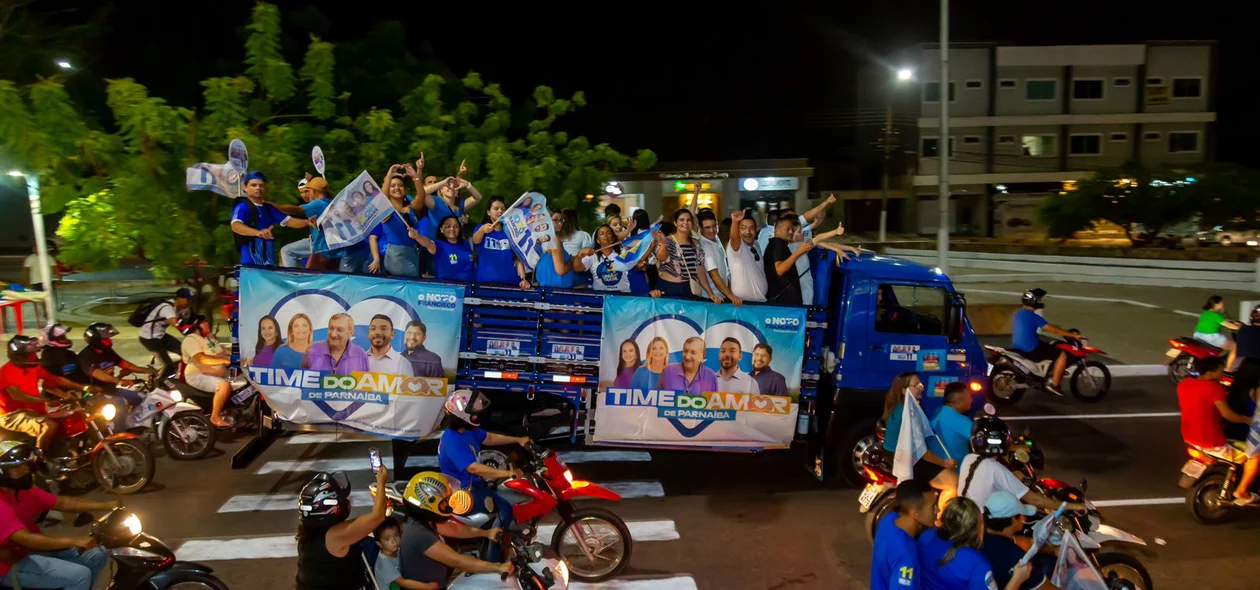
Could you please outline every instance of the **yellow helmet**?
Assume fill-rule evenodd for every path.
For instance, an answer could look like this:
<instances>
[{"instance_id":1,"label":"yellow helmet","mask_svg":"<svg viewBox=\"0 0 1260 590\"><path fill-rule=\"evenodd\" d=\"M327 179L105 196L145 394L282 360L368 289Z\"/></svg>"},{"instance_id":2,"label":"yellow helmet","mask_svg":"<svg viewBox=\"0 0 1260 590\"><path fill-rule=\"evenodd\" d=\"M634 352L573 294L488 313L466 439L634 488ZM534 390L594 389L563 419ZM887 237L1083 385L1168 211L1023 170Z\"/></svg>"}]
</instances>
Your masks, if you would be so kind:
<instances>
[{"instance_id":1,"label":"yellow helmet","mask_svg":"<svg viewBox=\"0 0 1260 590\"><path fill-rule=\"evenodd\" d=\"M455 482L439 472L425 471L417 474L408 482L404 495L404 502L408 513L417 517L437 517L444 518L456 513L465 513L468 507L461 504L471 503L467 493L460 493Z\"/></svg>"}]
</instances>

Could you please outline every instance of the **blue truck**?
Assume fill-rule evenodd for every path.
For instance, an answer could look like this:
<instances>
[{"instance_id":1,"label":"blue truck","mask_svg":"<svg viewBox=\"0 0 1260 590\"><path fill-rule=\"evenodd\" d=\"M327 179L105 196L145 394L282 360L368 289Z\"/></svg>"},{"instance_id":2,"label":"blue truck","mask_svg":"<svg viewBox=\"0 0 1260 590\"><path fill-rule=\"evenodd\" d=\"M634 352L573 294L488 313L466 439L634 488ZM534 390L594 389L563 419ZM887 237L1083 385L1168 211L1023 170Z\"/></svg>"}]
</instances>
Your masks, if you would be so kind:
<instances>
[{"instance_id":1,"label":"blue truck","mask_svg":"<svg viewBox=\"0 0 1260 590\"><path fill-rule=\"evenodd\" d=\"M967 318L965 298L939 269L871 253L837 263L834 253L818 250L811 253L815 290L814 305L807 308L804 347L800 352L802 370L793 453L807 457L804 466L822 481L838 475L856 485L863 481L858 458L870 442L890 383L900 372L917 371L926 385L923 405L930 411L941 404L941 393L948 382L965 381L979 403L987 386L985 354ZM592 419L592 405L598 397L603 295L590 290L520 289L485 285L455 285L421 279L404 281L450 289L462 298L462 320L458 329L458 361L452 386L480 390L492 397L492 424L540 439L561 436L588 444L597 425ZM247 466L280 433L287 430L323 430L329 423L304 423L279 419L263 405L259 434L234 457L233 467ZM395 440L394 461L403 465L410 444ZM403 281L399 279L355 277L324 273L329 280ZM233 322L234 363L240 366L237 322ZM244 285L240 292L240 309L249 306L251 294ZM457 335L446 332L438 337L453 338Z\"/></svg>"}]
</instances>

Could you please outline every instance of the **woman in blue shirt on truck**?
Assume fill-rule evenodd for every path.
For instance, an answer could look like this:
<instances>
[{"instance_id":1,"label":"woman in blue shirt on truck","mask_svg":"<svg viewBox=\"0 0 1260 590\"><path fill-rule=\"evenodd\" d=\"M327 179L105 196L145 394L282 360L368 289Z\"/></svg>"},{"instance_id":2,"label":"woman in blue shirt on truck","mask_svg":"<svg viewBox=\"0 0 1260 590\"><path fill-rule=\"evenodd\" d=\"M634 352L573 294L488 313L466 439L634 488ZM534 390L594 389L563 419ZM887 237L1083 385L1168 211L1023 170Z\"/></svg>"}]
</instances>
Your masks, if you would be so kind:
<instances>
[{"instance_id":1,"label":"woman in blue shirt on truck","mask_svg":"<svg viewBox=\"0 0 1260 590\"><path fill-rule=\"evenodd\" d=\"M504 198L500 196L492 196L489 200L485 219L472 238L476 256L476 279L478 284L493 284L516 285L523 289L531 288L523 264L515 255L511 246L511 241L500 220L506 209Z\"/></svg>"},{"instance_id":2,"label":"woman in blue shirt on truck","mask_svg":"<svg viewBox=\"0 0 1260 590\"><path fill-rule=\"evenodd\" d=\"M449 214L438 223L438 238L431 240L419 234L418 230L410 229L410 236L433 256L436 276L440 280L467 283L474 282L474 264L472 247L462 234L462 228L458 217Z\"/></svg>"},{"instance_id":3,"label":"woman in blue shirt on truck","mask_svg":"<svg viewBox=\"0 0 1260 590\"><path fill-rule=\"evenodd\" d=\"M394 212L380 223L378 235L369 235L369 245L373 259L368 268L371 273L379 273L383 269L387 275L413 278L420 277L419 256L415 241L409 236L409 231L418 227L421 219L413 206L413 200L406 194L402 176L395 172L399 166L395 165L387 175L384 185L384 190L394 208Z\"/></svg>"},{"instance_id":4,"label":"woman in blue shirt on truck","mask_svg":"<svg viewBox=\"0 0 1260 590\"><path fill-rule=\"evenodd\" d=\"M885 399L885 409L881 419L885 425L885 430L883 450L888 464L893 464L901 429L904 406L904 395L909 392L916 400L921 400L925 387L918 375L914 372L902 372L895 378ZM957 494L958 478L956 471L959 461L955 459L942 459L929 449L926 453L913 467L913 476L915 480L927 482L934 488L940 491L940 501L943 505Z\"/></svg>"}]
</instances>

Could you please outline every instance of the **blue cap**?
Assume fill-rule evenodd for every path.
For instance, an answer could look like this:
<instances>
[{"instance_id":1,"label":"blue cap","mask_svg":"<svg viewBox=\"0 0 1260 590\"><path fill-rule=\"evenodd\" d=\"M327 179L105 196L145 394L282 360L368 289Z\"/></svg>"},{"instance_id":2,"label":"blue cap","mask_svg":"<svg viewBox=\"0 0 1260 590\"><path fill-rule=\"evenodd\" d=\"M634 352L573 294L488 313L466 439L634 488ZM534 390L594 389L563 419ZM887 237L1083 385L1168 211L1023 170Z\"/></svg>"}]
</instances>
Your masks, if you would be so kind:
<instances>
[{"instance_id":1,"label":"blue cap","mask_svg":"<svg viewBox=\"0 0 1260 590\"><path fill-rule=\"evenodd\" d=\"M251 170L244 176L242 180L245 184L253 180L259 180L263 182L268 182L265 176L261 171L255 170Z\"/></svg>"},{"instance_id":2,"label":"blue cap","mask_svg":"<svg viewBox=\"0 0 1260 590\"><path fill-rule=\"evenodd\" d=\"M1018 514L1026 516L1031 516L1036 513L1036 509L1032 506L1022 504L1011 492L1005 491L995 491L986 500L984 507L989 516L993 518L1011 518Z\"/></svg>"},{"instance_id":3,"label":"blue cap","mask_svg":"<svg viewBox=\"0 0 1260 590\"><path fill-rule=\"evenodd\" d=\"M187 288L179 288L175 293L175 298L191 299L193 294L191 290Z\"/></svg>"}]
</instances>

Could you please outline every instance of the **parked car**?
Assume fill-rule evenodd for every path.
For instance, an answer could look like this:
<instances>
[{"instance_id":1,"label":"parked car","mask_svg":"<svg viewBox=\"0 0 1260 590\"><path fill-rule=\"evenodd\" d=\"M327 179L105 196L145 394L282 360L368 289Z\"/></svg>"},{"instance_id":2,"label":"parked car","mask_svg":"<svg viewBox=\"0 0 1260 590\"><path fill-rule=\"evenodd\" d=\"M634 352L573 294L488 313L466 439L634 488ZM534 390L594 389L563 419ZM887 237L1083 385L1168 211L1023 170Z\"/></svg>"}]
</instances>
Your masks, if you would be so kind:
<instances>
[{"instance_id":1,"label":"parked car","mask_svg":"<svg viewBox=\"0 0 1260 590\"><path fill-rule=\"evenodd\" d=\"M1216 232L1215 238L1215 242L1222 246L1244 245L1251 246L1260 246L1260 232L1253 230L1231 229L1221 229Z\"/></svg>"}]
</instances>

